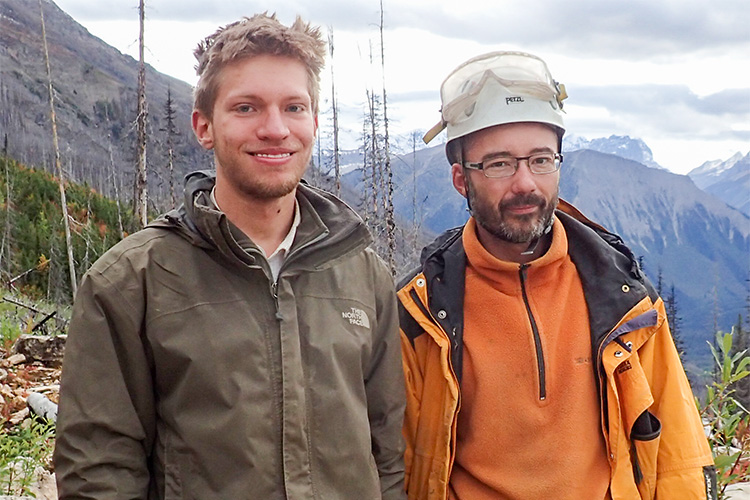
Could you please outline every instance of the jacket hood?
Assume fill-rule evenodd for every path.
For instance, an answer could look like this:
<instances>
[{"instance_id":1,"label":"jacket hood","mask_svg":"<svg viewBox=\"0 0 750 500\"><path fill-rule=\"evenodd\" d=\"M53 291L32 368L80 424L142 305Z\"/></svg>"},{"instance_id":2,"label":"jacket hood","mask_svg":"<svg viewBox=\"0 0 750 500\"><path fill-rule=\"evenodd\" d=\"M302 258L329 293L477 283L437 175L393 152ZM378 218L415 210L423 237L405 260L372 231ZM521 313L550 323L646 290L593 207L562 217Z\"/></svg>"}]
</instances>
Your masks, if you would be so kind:
<instances>
[{"instance_id":1,"label":"jacket hood","mask_svg":"<svg viewBox=\"0 0 750 500\"><path fill-rule=\"evenodd\" d=\"M339 258L366 247L372 242L372 238L362 219L344 202L331 194L309 185L303 180L298 184L296 196L303 219L297 230L292 252L302 255L323 251L324 258L306 262L313 267L332 265ZM251 265L254 261L237 243L232 235L233 230L238 231L223 212L215 209L209 195L215 184L216 179L214 171L197 171L187 175L185 179L183 205L153 220L148 226L175 231L194 245L205 248L215 248L228 257L241 260ZM313 240L316 244L311 248L307 247Z\"/></svg>"}]
</instances>

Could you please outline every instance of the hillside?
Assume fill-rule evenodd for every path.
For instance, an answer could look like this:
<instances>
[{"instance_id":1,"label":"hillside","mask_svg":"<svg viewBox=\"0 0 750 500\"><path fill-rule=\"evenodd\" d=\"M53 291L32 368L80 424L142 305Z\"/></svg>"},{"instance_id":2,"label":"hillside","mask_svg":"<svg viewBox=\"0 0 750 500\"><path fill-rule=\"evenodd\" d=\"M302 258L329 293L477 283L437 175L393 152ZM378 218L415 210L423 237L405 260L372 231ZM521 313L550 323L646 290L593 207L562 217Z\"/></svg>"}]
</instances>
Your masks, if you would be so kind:
<instances>
[{"instance_id":1,"label":"hillside","mask_svg":"<svg viewBox=\"0 0 750 500\"><path fill-rule=\"evenodd\" d=\"M32 169L0 155L0 226L2 234L0 240L0 280L9 287L35 298L45 298L57 303L65 304L71 302L71 290L60 204L58 180L47 172ZM89 266L110 247L120 240L134 226L131 211L98 193L89 186L70 183L66 187L68 212L71 223L71 239L78 280L87 271Z\"/></svg>"},{"instance_id":2,"label":"hillside","mask_svg":"<svg viewBox=\"0 0 750 500\"><path fill-rule=\"evenodd\" d=\"M135 164L133 124L136 116L137 62L92 35L50 0L43 0L45 20L63 165L73 179L87 180L102 192L113 193L112 172L116 173L125 190L130 189ZM7 154L28 164L51 166L52 139L49 114L49 101L38 0L0 0L0 141ZM171 91L177 126L176 148L178 171L183 172L209 166L209 157L203 153L192 136L189 117L192 106L191 88L188 84L162 74L147 66L146 82L149 104L149 139L147 158L152 175L150 183L155 193L164 183L165 154L163 145L167 137L163 131L167 91Z\"/></svg>"}]
</instances>

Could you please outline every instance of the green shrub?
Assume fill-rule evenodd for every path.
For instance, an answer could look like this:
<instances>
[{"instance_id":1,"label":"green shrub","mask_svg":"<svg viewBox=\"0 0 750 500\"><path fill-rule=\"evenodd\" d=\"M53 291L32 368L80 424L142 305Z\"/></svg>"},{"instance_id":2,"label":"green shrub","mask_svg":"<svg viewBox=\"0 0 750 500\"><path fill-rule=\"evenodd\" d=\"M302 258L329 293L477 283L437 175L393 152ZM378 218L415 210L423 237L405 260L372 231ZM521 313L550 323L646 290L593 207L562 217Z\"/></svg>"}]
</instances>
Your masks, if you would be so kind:
<instances>
[{"instance_id":1,"label":"green shrub","mask_svg":"<svg viewBox=\"0 0 750 500\"><path fill-rule=\"evenodd\" d=\"M734 327L731 333L716 332L716 346L710 345L716 368L713 383L707 387L707 393L703 402L696 400L703 419L709 430L709 441L717 470L719 500L726 498L726 489L729 484L750 480L746 463L750 456L750 414L735 398L733 384L749 375L750 357L745 350L732 354L732 347L735 332Z\"/></svg>"},{"instance_id":2,"label":"green shrub","mask_svg":"<svg viewBox=\"0 0 750 500\"><path fill-rule=\"evenodd\" d=\"M20 335L21 335L22 331L17 319L4 314L0 316L0 347L4 347L7 351L13 344Z\"/></svg>"},{"instance_id":3,"label":"green shrub","mask_svg":"<svg viewBox=\"0 0 750 500\"><path fill-rule=\"evenodd\" d=\"M41 422L33 419L27 419L10 430L0 429L0 495L33 495L29 487L37 481L39 467L50 469L53 448L54 424Z\"/></svg>"}]
</instances>

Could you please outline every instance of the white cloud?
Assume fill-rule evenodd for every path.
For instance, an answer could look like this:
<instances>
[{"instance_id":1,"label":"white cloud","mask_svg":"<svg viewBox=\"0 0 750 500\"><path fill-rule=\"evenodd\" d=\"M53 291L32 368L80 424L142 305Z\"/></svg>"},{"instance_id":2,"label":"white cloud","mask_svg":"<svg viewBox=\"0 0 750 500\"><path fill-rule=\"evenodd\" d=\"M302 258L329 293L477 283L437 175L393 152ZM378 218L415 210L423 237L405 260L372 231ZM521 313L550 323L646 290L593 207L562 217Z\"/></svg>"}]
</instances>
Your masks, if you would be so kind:
<instances>
[{"instance_id":1,"label":"white cloud","mask_svg":"<svg viewBox=\"0 0 750 500\"><path fill-rule=\"evenodd\" d=\"M640 137L652 148L657 162L682 173L708 159L730 157L735 151L750 152L750 139L747 124L750 120L750 12L744 0L723 0L709 5L701 0L659 0L604 1L592 0L509 2L487 8L487 3L479 0L385 0L386 87L389 95L389 116L396 134L416 128L427 129L438 119L440 82L456 65L477 54L497 49L526 50L545 58L555 78L566 84L570 97L567 103L569 129L591 138L616 134ZM367 88L382 89L379 59L379 4L370 0L282 0L273 5L283 23L291 22L296 14L316 24L334 28L336 90L350 129L357 132ZM147 59L156 69L194 84L192 51L198 41L220 26L268 8L268 4L257 1L147 0ZM133 56L137 50L138 17L135 0L96 2L89 0L56 0L59 5L96 35ZM322 86L325 99L330 93L329 68L325 68ZM371 44L376 64L369 65Z\"/></svg>"}]
</instances>

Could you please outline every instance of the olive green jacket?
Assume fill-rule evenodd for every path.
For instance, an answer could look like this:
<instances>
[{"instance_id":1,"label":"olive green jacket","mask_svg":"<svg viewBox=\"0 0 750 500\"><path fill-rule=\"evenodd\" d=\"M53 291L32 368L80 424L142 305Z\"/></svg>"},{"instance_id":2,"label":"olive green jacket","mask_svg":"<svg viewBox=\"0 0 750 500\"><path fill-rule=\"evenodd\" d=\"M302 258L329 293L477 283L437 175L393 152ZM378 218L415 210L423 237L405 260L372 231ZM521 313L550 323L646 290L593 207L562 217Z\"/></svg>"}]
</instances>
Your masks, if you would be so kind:
<instances>
[{"instance_id":1,"label":"olive green jacket","mask_svg":"<svg viewBox=\"0 0 750 500\"><path fill-rule=\"evenodd\" d=\"M75 303L64 360L56 448L54 456L60 499L355 499L403 499L403 447L401 430L405 406L396 303L391 277L381 259L368 247L372 239L359 217L335 197L301 184L296 193L302 217L294 243L274 284L266 258L208 200L215 179L200 171L187 177L185 205L117 244L94 264L82 281Z\"/></svg>"}]
</instances>

